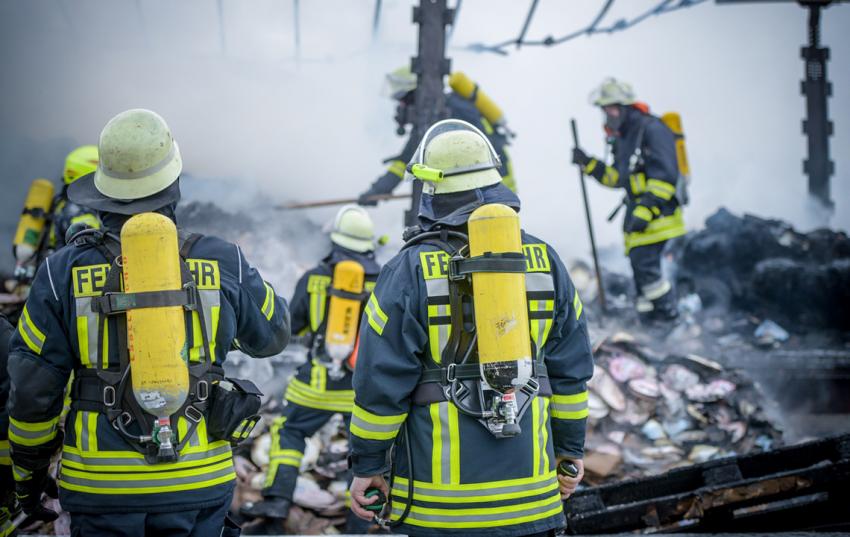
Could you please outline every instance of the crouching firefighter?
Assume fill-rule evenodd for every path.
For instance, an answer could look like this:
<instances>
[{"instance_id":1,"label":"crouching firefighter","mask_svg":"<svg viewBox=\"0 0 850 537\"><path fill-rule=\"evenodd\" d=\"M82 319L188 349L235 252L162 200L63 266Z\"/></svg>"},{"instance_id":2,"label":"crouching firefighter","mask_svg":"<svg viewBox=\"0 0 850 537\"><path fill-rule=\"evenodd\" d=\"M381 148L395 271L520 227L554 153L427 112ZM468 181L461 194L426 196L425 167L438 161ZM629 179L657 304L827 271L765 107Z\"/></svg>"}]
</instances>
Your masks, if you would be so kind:
<instances>
[{"instance_id":1,"label":"crouching firefighter","mask_svg":"<svg viewBox=\"0 0 850 537\"><path fill-rule=\"evenodd\" d=\"M291 303L293 333L307 338L308 358L288 384L285 396L287 402L283 414L273 423L269 467L262 501L242 509L243 515L271 519L287 519L300 469L306 439L314 434L336 413L342 413L348 425L353 404L352 372L357 356L357 336L361 314L380 270L374 252L376 246L373 222L364 208L349 204L339 210L330 229L331 251L318 265L304 274L297 283ZM364 533L367 525L355 517L350 517L347 532Z\"/></svg>"},{"instance_id":2,"label":"crouching firefighter","mask_svg":"<svg viewBox=\"0 0 850 537\"><path fill-rule=\"evenodd\" d=\"M603 160L588 155L578 147L574 151L572 160L605 187L624 189L625 193L623 204L626 214L623 225L626 253L630 258L637 295L636 309L643 320L670 320L678 317L675 289L662 271L661 258L668 240L686 234L681 205L686 204L685 179L680 173L680 163L677 159L677 141L673 133L664 122L649 113L645 105L637 102L631 85L608 78L595 93L594 104L602 109L605 117L605 128L611 142L614 163L608 167Z\"/></svg>"},{"instance_id":3,"label":"crouching firefighter","mask_svg":"<svg viewBox=\"0 0 850 537\"><path fill-rule=\"evenodd\" d=\"M592 357L580 300L560 259L549 245L519 230L520 199L500 182L498 156L481 131L461 120L444 120L429 128L407 169L425 183L418 216L421 229L382 270L365 310L359 358L354 373L355 403L351 422L352 508L360 517L369 517L382 500L375 488L390 499L378 519L408 535L551 535L565 524L561 499L572 493L581 478L587 404L586 382L592 374ZM556 467L560 461L571 461L576 467L575 477L558 477Z\"/></svg>"},{"instance_id":4,"label":"crouching firefighter","mask_svg":"<svg viewBox=\"0 0 850 537\"><path fill-rule=\"evenodd\" d=\"M225 519L234 485L231 446L250 432L259 404L259 393L250 381L224 378L222 366L232 346L256 358L278 354L290 339L287 304L246 260L238 246L213 237L177 232L174 213L180 194L181 155L163 118L148 110L128 110L111 119L100 134L100 163L96 171L69 186L69 200L97 211L104 228L78 232L68 246L49 256L38 270L10 348L9 371L11 381L9 434L18 500L27 514L38 510L51 455L61 447L60 503L71 515L71 535L238 535L239 528ZM65 419L64 438L59 426L64 388L71 372L75 378L71 391L71 410Z\"/></svg>"}]
</instances>

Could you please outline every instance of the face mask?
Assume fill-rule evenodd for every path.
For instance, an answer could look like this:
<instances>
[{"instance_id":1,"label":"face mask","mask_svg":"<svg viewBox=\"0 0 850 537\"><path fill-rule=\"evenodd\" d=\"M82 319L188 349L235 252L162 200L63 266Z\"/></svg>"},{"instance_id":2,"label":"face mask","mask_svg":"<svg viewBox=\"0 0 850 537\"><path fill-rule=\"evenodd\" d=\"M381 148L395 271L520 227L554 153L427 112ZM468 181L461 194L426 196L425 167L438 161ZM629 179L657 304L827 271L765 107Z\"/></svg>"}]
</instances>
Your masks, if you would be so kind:
<instances>
[{"instance_id":1,"label":"face mask","mask_svg":"<svg viewBox=\"0 0 850 537\"><path fill-rule=\"evenodd\" d=\"M619 115L615 117L614 116L604 112L605 122L605 129L609 136L617 136L624 121L625 115L625 111L622 106L618 106Z\"/></svg>"}]
</instances>

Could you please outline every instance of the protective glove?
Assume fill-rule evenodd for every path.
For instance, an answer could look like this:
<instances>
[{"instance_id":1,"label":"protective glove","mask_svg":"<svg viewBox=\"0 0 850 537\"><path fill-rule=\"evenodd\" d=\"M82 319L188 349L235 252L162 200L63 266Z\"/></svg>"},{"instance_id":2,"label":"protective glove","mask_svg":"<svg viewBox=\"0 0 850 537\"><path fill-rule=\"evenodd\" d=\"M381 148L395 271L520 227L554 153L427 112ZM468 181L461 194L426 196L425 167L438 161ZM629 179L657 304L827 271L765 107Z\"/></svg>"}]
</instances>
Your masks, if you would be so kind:
<instances>
[{"instance_id":1,"label":"protective glove","mask_svg":"<svg viewBox=\"0 0 850 537\"><path fill-rule=\"evenodd\" d=\"M578 148L574 148L572 155L572 163L580 166L584 168L588 165L593 158L587 155L582 149Z\"/></svg>"},{"instance_id":2,"label":"protective glove","mask_svg":"<svg viewBox=\"0 0 850 537\"><path fill-rule=\"evenodd\" d=\"M47 467L33 471L30 479L16 481L15 488L16 497L21 510L28 515L27 521L37 521L50 522L59 517L58 513L44 506L41 501L41 497L42 493L46 493L52 497L58 497L58 489L55 481L48 474Z\"/></svg>"},{"instance_id":3,"label":"protective glove","mask_svg":"<svg viewBox=\"0 0 850 537\"><path fill-rule=\"evenodd\" d=\"M371 188L358 196L357 204L361 206L378 206L378 199L370 199L370 198L379 194L373 192Z\"/></svg>"},{"instance_id":4,"label":"protective glove","mask_svg":"<svg viewBox=\"0 0 850 537\"><path fill-rule=\"evenodd\" d=\"M387 172L373 183L368 190L361 194L358 199L358 204L364 206L376 206L379 200L369 199L370 197L391 194L402 179L392 173Z\"/></svg>"},{"instance_id":5,"label":"protective glove","mask_svg":"<svg viewBox=\"0 0 850 537\"><path fill-rule=\"evenodd\" d=\"M641 232L646 230L652 218L652 213L650 209L642 205L637 205L629 216L626 227L626 231L630 233ZM648 216L650 220L645 219Z\"/></svg>"}]
</instances>

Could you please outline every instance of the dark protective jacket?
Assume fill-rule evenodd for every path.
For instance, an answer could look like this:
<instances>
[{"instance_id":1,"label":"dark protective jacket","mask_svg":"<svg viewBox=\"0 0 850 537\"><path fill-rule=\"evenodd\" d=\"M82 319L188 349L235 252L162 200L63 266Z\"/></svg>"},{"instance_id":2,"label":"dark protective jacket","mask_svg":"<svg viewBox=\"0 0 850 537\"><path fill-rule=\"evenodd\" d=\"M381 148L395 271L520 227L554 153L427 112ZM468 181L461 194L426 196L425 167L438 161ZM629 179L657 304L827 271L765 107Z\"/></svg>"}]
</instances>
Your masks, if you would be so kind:
<instances>
[{"instance_id":1,"label":"dark protective jacket","mask_svg":"<svg viewBox=\"0 0 850 537\"><path fill-rule=\"evenodd\" d=\"M81 223L95 229L101 229L101 224L96 212L76 204L68 200L66 192L67 186L65 186L60 194L55 197L52 204L52 219L47 244L51 250L57 250L65 245L65 236L69 228L76 223Z\"/></svg>"},{"instance_id":2,"label":"dark protective jacket","mask_svg":"<svg viewBox=\"0 0 850 537\"><path fill-rule=\"evenodd\" d=\"M10 339L15 329L4 316L0 316L0 537L5 537L13 531L11 521L15 501L14 496L14 486L9 449L8 430L9 422L8 418L7 405L9 390L9 379L7 371L8 356Z\"/></svg>"},{"instance_id":3,"label":"dark protective jacket","mask_svg":"<svg viewBox=\"0 0 850 537\"><path fill-rule=\"evenodd\" d=\"M72 371L78 379L84 370L104 366L113 372L119 370L118 319L112 315L101 325L98 314L92 312L92 298L102 295L110 260L94 244L67 246L46 259L38 271L12 343L9 364L11 387L9 411L12 458L16 474L26 480L33 470L46 467L54 450L65 388ZM192 510L219 504L232 490L234 478L230 443L208 437L205 418L201 418L175 463L150 464L116 431L103 413L79 409L76 386L72 392L72 408L66 419L60 478L60 498L63 508L72 512L158 512ZM210 236L201 238L190 247L186 262L199 289L200 303L215 365L221 365L237 339L239 348L251 356L262 357L278 354L289 339L289 316L287 304L247 261L238 246ZM190 363L206 360L199 311L186 312L187 355ZM175 426L178 443L191 427L181 415Z\"/></svg>"},{"instance_id":4,"label":"dark protective jacket","mask_svg":"<svg viewBox=\"0 0 850 537\"><path fill-rule=\"evenodd\" d=\"M507 138L496 130L480 113L473 102L453 92L446 94L446 107L450 118L463 120L473 125L487 136L500 158L502 165L499 170L503 183L512 190L516 192L516 184L511 160L507 150ZM420 141L411 135L401 153L390 162L384 175L377 180L375 185L381 185L382 191L389 194L404 177L406 167L413 156Z\"/></svg>"},{"instance_id":5,"label":"dark protective jacket","mask_svg":"<svg viewBox=\"0 0 850 537\"><path fill-rule=\"evenodd\" d=\"M364 267L366 283L365 290L371 292L380 270L373 253L364 254L352 251L335 245L330 253L319 265L305 273L297 282L291 303L292 313L292 333L300 335L309 335L309 345L310 351L307 362L301 366L287 387L286 400L306 407L335 412L350 413L353 402L353 393L351 383L351 373L346 370L345 374L340 380L329 378L325 367L318 362L313 354L313 345L317 334L324 330L327 309L330 299L329 291L332 283L334 266L342 260L353 260L358 262Z\"/></svg>"},{"instance_id":6,"label":"dark protective jacket","mask_svg":"<svg viewBox=\"0 0 850 537\"><path fill-rule=\"evenodd\" d=\"M632 107L625 107L626 116L621 127L621 133L613 143L613 164L608 166L596 159L591 159L584 171L605 186L624 189L626 196L626 216L624 220L625 245L627 254L634 247L658 243L686 234L681 206L675 194L679 176L674 133L658 118ZM640 232L628 232L629 220L639 218L649 222L647 228Z\"/></svg>"},{"instance_id":7,"label":"dark protective jacket","mask_svg":"<svg viewBox=\"0 0 850 537\"><path fill-rule=\"evenodd\" d=\"M398 519L406 504L411 474L403 447L389 451L405 423L412 450L414 499L410 514L397 532L419 535L525 535L561 527L564 522L555 469L556 457L582 458L587 410L587 380L592 376L592 357L581 301L560 259L549 245L530 235L522 234L526 261L530 332L536 355L547 366L548 378L521 419L521 436L499 439L493 436L475 419L461 413L448 401L416 405L412 399L425 369L439 365L442 349L449 338L451 311L448 303L447 254L431 243L417 244L403 250L383 268L361 323L360 352L354 375L355 404L350 427L353 471L358 476L373 476L387 471L394 452L395 477L392 487L392 519Z\"/></svg>"}]
</instances>

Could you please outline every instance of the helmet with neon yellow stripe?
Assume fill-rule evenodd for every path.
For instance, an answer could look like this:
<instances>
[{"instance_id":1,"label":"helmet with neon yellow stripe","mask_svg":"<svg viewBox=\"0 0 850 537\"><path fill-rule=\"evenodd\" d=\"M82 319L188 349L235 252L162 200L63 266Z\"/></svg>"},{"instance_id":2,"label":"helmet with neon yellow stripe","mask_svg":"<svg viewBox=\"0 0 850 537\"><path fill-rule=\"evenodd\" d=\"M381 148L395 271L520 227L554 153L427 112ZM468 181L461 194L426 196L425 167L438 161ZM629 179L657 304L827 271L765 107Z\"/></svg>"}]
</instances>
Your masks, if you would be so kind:
<instances>
[{"instance_id":1,"label":"helmet with neon yellow stripe","mask_svg":"<svg viewBox=\"0 0 850 537\"><path fill-rule=\"evenodd\" d=\"M84 145L75 149L67 155L64 168L63 179L64 184L69 185L79 178L93 172L97 169L98 161L98 147L94 145Z\"/></svg>"}]
</instances>

